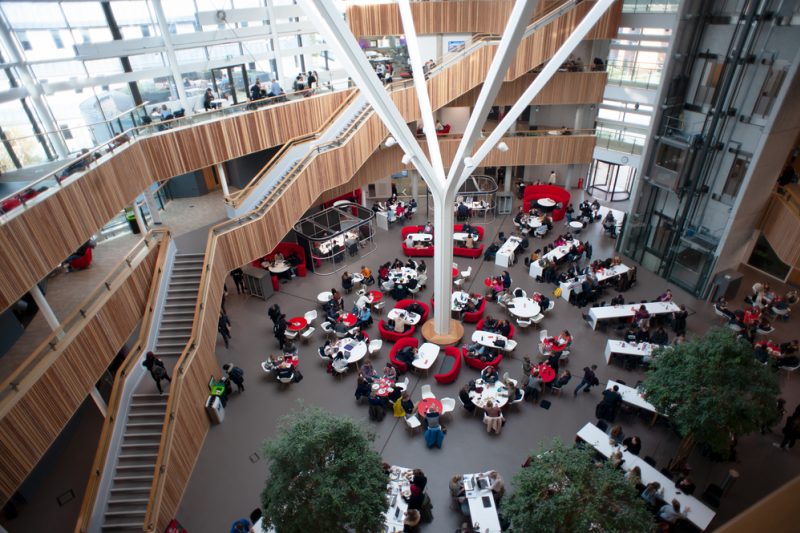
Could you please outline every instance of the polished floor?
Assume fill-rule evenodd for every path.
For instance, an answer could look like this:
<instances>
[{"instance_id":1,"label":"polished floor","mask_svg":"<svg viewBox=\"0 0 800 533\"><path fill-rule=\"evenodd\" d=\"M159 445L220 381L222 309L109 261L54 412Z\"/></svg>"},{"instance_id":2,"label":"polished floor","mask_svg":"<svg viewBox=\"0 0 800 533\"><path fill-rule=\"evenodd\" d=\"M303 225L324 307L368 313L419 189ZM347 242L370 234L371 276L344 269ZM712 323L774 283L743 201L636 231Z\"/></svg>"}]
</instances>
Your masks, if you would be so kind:
<instances>
[{"instance_id":1,"label":"polished floor","mask_svg":"<svg viewBox=\"0 0 800 533\"><path fill-rule=\"evenodd\" d=\"M237 294L230 279L226 308L232 323L232 340L229 350L218 337L217 355L220 365L230 362L244 369L246 392L230 397L222 425L211 426L176 517L188 532L221 531L259 506L259 495L270 470L260 451L263 440L273 437L280 418L301 407L299 401L323 407L338 416L348 415L372 424L377 436L375 446L388 464L421 468L429 478L428 491L434 505L434 521L421 529L427 533L450 533L459 525L460 513L450 509L448 481L452 475L497 469L508 485L529 452L557 437L569 442L586 422L595 422L594 409L600 398L598 389L574 398L571 391L580 381L574 377L567 394L547 398L553 403L549 410L528 402L506 415L508 422L500 435L488 434L479 417L471 418L456 409L441 450L427 449L422 434L410 436L403 419L388 418L373 424L367 420L367 404L359 405L354 398L356 379L354 370L342 381L327 374L316 352L324 337L319 328L312 343L300 346L301 365L305 380L281 391L280 384L267 377L259 365L270 353L280 353L266 310L275 302L289 318L320 308L316 294L340 285L339 276L311 276L294 279L267 301ZM771 445L779 440L779 425L775 435L751 435L739 440L740 463L714 463L695 452L690 461L699 493L710 483L720 484L732 468L741 476L724 500L709 532L800 473L800 450L781 452ZM623 371L617 363L606 367L603 352L608 337L604 331L592 331L581 317L581 310L558 298L553 314L542 322L542 327L555 334L567 328L575 338L569 369L579 376L583 367L598 363L600 381L623 380L632 385L645 376L640 372ZM639 269L639 283L625 294L627 301L651 300L670 287L677 303L685 303L691 312L687 331L698 336L719 323L710 303L697 300L649 272ZM659 425L651 430L643 416L630 421L618 419L628 435L639 435L643 443L642 455L653 456L661 469L677 449L678 438ZM479 373L464 366L454 384L440 385L431 377L409 373L412 400L418 401L422 384L430 384L436 397L456 398L460 387ZM379 264L402 256L400 226L381 233L377 251L357 263L376 269ZM521 379L521 357L535 354L539 332L526 333L519 331L513 337L520 343L513 358L506 358L499 364L499 371ZM461 271L472 265L473 275L468 287L482 294L484 278L501 273L502 268L479 259L455 258ZM598 223L581 235L593 244L595 258L612 256L615 241L603 235ZM528 291L552 292L553 286L536 283L521 261L509 270L514 284ZM800 403L800 377L780 373L780 380L791 411ZM485 244L503 230L507 234L514 229L509 217L501 217L486 229ZM783 343L796 335L795 317L784 324L777 324L773 340ZM740 302L759 274L746 268L746 280L735 302ZM391 343L385 343L376 364L380 370L388 359ZM486 313L500 317L502 310L490 303ZM418 299L428 301L432 293L431 282ZM465 324L465 341L475 329L474 324ZM378 338L377 324L366 331L373 338ZM574 191L573 203L581 202L581 191ZM354 303L351 294L346 299L348 309ZM625 211L625 203L612 206ZM429 278L433 275L429 259ZM388 299L387 311L394 300Z\"/></svg>"}]
</instances>

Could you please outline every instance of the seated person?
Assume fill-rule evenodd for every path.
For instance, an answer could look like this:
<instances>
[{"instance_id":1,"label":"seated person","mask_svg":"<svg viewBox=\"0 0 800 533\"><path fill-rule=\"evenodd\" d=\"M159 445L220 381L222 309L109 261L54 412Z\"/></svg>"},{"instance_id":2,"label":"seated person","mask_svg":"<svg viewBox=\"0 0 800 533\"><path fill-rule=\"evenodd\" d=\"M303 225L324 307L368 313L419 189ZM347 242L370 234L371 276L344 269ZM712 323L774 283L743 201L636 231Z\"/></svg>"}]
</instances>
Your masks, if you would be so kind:
<instances>
[{"instance_id":1,"label":"seated person","mask_svg":"<svg viewBox=\"0 0 800 533\"><path fill-rule=\"evenodd\" d=\"M430 235L434 234L433 233L434 229L431 222L430 223L429 221L423 229L422 233Z\"/></svg>"},{"instance_id":2,"label":"seated person","mask_svg":"<svg viewBox=\"0 0 800 533\"><path fill-rule=\"evenodd\" d=\"M565 370L561 376L556 382L554 386L558 388L561 388L568 384L571 379L571 374L569 370Z\"/></svg>"},{"instance_id":3,"label":"seated person","mask_svg":"<svg viewBox=\"0 0 800 533\"><path fill-rule=\"evenodd\" d=\"M388 361L384 369L383 377L389 379L396 381L397 377L397 372L393 365Z\"/></svg>"},{"instance_id":4,"label":"seated person","mask_svg":"<svg viewBox=\"0 0 800 533\"><path fill-rule=\"evenodd\" d=\"M500 335L507 337L511 334L511 328L510 323L506 320L502 320L497 324L496 332Z\"/></svg>"},{"instance_id":5,"label":"seated person","mask_svg":"<svg viewBox=\"0 0 800 533\"><path fill-rule=\"evenodd\" d=\"M793 305L798 302L799 298L798 297L797 291L791 291L787 292L784 299L787 303L789 306Z\"/></svg>"},{"instance_id":6,"label":"seated person","mask_svg":"<svg viewBox=\"0 0 800 533\"><path fill-rule=\"evenodd\" d=\"M488 316L484 321L483 327L483 331L490 332L495 332L497 327L498 323L492 316Z\"/></svg>"},{"instance_id":7,"label":"seated person","mask_svg":"<svg viewBox=\"0 0 800 533\"><path fill-rule=\"evenodd\" d=\"M636 331L634 326L631 326L625 334L624 337L625 341L631 343L636 343L636 335L637 337Z\"/></svg>"},{"instance_id":8,"label":"seated person","mask_svg":"<svg viewBox=\"0 0 800 533\"><path fill-rule=\"evenodd\" d=\"M420 304L415 302L414 302L407 307L407 311L421 316L424 314L424 310Z\"/></svg>"},{"instance_id":9,"label":"seated person","mask_svg":"<svg viewBox=\"0 0 800 533\"><path fill-rule=\"evenodd\" d=\"M370 360L367 360L362 366L360 371L360 375L369 382L379 378L378 373L372 365Z\"/></svg>"},{"instance_id":10,"label":"seated person","mask_svg":"<svg viewBox=\"0 0 800 533\"><path fill-rule=\"evenodd\" d=\"M734 313L728 309L728 304L724 296L720 297L715 305L715 308L726 316L729 320L735 317Z\"/></svg>"},{"instance_id":11,"label":"seated person","mask_svg":"<svg viewBox=\"0 0 800 533\"><path fill-rule=\"evenodd\" d=\"M649 313L644 305L642 304L636 312L634 317L634 321L638 323L641 320L649 318Z\"/></svg>"},{"instance_id":12,"label":"seated person","mask_svg":"<svg viewBox=\"0 0 800 533\"><path fill-rule=\"evenodd\" d=\"M688 520L687 516L681 512L681 507L680 503L677 499L673 499L671 504L667 504L661 507L658 513L659 518L671 524L675 524L678 519ZM690 512L690 507L685 507L684 512Z\"/></svg>"},{"instance_id":13,"label":"seated person","mask_svg":"<svg viewBox=\"0 0 800 533\"><path fill-rule=\"evenodd\" d=\"M284 344L283 351L283 356L294 356L298 354L298 349L291 340L287 339Z\"/></svg>"},{"instance_id":14,"label":"seated person","mask_svg":"<svg viewBox=\"0 0 800 533\"><path fill-rule=\"evenodd\" d=\"M326 316L329 320L334 321L338 321L339 316L341 315L341 311L337 305L331 305L326 312Z\"/></svg>"},{"instance_id":15,"label":"seated person","mask_svg":"<svg viewBox=\"0 0 800 533\"><path fill-rule=\"evenodd\" d=\"M387 403L387 399L377 396L376 392L371 390L369 397L369 404L384 408Z\"/></svg>"},{"instance_id":16,"label":"seated person","mask_svg":"<svg viewBox=\"0 0 800 533\"><path fill-rule=\"evenodd\" d=\"M395 357L396 360L403 363L407 365L411 365L416 358L417 351L419 350L415 347L408 346L397 351Z\"/></svg>"},{"instance_id":17,"label":"seated person","mask_svg":"<svg viewBox=\"0 0 800 533\"><path fill-rule=\"evenodd\" d=\"M499 375L494 367L490 365L485 368L481 371L481 378L485 380L486 382L490 383L494 383L499 379Z\"/></svg>"},{"instance_id":18,"label":"seated person","mask_svg":"<svg viewBox=\"0 0 800 533\"><path fill-rule=\"evenodd\" d=\"M560 353L556 352L551 352L547 358L546 363L549 366L555 371L557 372L559 367Z\"/></svg>"},{"instance_id":19,"label":"seated person","mask_svg":"<svg viewBox=\"0 0 800 533\"><path fill-rule=\"evenodd\" d=\"M287 363L283 363L279 366L277 377L280 378L286 379L290 378L293 374L293 368L294 368L291 364Z\"/></svg>"},{"instance_id":20,"label":"seated person","mask_svg":"<svg viewBox=\"0 0 800 533\"><path fill-rule=\"evenodd\" d=\"M355 394L356 400L359 400L363 396L369 397L371 393L371 387L369 383L361 376L359 376L357 382L357 388Z\"/></svg>"},{"instance_id":21,"label":"seated person","mask_svg":"<svg viewBox=\"0 0 800 533\"><path fill-rule=\"evenodd\" d=\"M388 322L393 329L396 333L404 333L408 331L412 326L406 321L400 317L394 319L389 319Z\"/></svg>"},{"instance_id":22,"label":"seated person","mask_svg":"<svg viewBox=\"0 0 800 533\"><path fill-rule=\"evenodd\" d=\"M348 272L345 272L342 276L342 286L345 290L349 290L353 288L353 284L352 277Z\"/></svg>"},{"instance_id":23,"label":"seated person","mask_svg":"<svg viewBox=\"0 0 800 533\"><path fill-rule=\"evenodd\" d=\"M465 242L465 247L469 249L475 249L476 247L475 242L471 235L467 235Z\"/></svg>"},{"instance_id":24,"label":"seated person","mask_svg":"<svg viewBox=\"0 0 800 533\"><path fill-rule=\"evenodd\" d=\"M637 343L648 342L650 342L650 334L647 327L643 326L638 333L637 333L635 338Z\"/></svg>"},{"instance_id":25,"label":"seated person","mask_svg":"<svg viewBox=\"0 0 800 533\"><path fill-rule=\"evenodd\" d=\"M557 340L558 345L561 346L567 346L571 344L572 339L568 331L564 330L559 336Z\"/></svg>"},{"instance_id":26,"label":"seated person","mask_svg":"<svg viewBox=\"0 0 800 533\"><path fill-rule=\"evenodd\" d=\"M668 302L672 301L673 296L670 290L666 290L664 294L663 292L656 300L658 302Z\"/></svg>"},{"instance_id":27,"label":"seated person","mask_svg":"<svg viewBox=\"0 0 800 533\"><path fill-rule=\"evenodd\" d=\"M357 321L355 326L361 328L368 326L371 319L371 312L368 306L364 306L359 312Z\"/></svg>"},{"instance_id":28,"label":"seated person","mask_svg":"<svg viewBox=\"0 0 800 533\"><path fill-rule=\"evenodd\" d=\"M436 411L436 407L434 405L430 405L425 415L425 419L428 429L441 428L440 418L440 414Z\"/></svg>"},{"instance_id":29,"label":"seated person","mask_svg":"<svg viewBox=\"0 0 800 533\"><path fill-rule=\"evenodd\" d=\"M336 333L342 336L346 336L349 332L349 327L344 321L340 320L336 324L333 329L335 333Z\"/></svg>"},{"instance_id":30,"label":"seated person","mask_svg":"<svg viewBox=\"0 0 800 533\"><path fill-rule=\"evenodd\" d=\"M663 327L658 327L656 331L651 335L649 343L656 344L664 346L669 343L668 339L668 335L665 331Z\"/></svg>"}]
</instances>

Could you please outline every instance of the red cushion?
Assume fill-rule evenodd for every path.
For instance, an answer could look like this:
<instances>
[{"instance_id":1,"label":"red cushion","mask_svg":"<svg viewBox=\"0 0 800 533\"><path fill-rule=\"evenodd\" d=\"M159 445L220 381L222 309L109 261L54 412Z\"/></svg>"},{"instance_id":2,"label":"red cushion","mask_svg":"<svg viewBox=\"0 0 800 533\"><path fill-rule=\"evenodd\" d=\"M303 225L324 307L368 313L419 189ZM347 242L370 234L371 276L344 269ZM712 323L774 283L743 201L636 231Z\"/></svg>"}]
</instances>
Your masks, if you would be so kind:
<instances>
[{"instance_id":1,"label":"red cushion","mask_svg":"<svg viewBox=\"0 0 800 533\"><path fill-rule=\"evenodd\" d=\"M430 309L428 305L424 303L409 299L405 299L398 302L395 306L395 308L400 309L405 309L409 307L412 303L416 303L420 305L424 309L424 313L421 318L419 324L423 324L427 321L429 314Z\"/></svg>"},{"instance_id":2,"label":"red cushion","mask_svg":"<svg viewBox=\"0 0 800 533\"><path fill-rule=\"evenodd\" d=\"M436 381L441 384L452 383L457 379L461 366L462 362L458 348L452 347L445 347L445 357L452 357L456 359L453 368L448 373L433 375Z\"/></svg>"},{"instance_id":3,"label":"red cushion","mask_svg":"<svg viewBox=\"0 0 800 533\"><path fill-rule=\"evenodd\" d=\"M414 248L410 248L405 245L405 241L403 241L402 246L403 251L406 256L413 257L433 257L434 253L434 247L432 246L425 248L420 249Z\"/></svg>"},{"instance_id":4,"label":"red cushion","mask_svg":"<svg viewBox=\"0 0 800 533\"><path fill-rule=\"evenodd\" d=\"M410 337L414 334L415 330L415 326L412 326L407 332L403 333L398 333L391 329L387 329L386 324L382 319L379 323L379 330L381 338L385 340L392 341L397 341L401 339Z\"/></svg>"},{"instance_id":5,"label":"red cushion","mask_svg":"<svg viewBox=\"0 0 800 533\"><path fill-rule=\"evenodd\" d=\"M461 247L453 247L453 255L458 256L472 258L479 258L483 253L484 244L479 247L481 248L472 249Z\"/></svg>"},{"instance_id":6,"label":"red cushion","mask_svg":"<svg viewBox=\"0 0 800 533\"><path fill-rule=\"evenodd\" d=\"M305 264L301 264L297 266L298 274L299 277L306 277L307 275L307 269Z\"/></svg>"},{"instance_id":7,"label":"red cushion","mask_svg":"<svg viewBox=\"0 0 800 533\"><path fill-rule=\"evenodd\" d=\"M510 333L508 337L506 338L511 339L512 339L515 332L515 329L512 323L509 322L510 329ZM479 331L482 331L485 319L481 319L476 325L476 329Z\"/></svg>"},{"instance_id":8,"label":"red cushion","mask_svg":"<svg viewBox=\"0 0 800 533\"><path fill-rule=\"evenodd\" d=\"M251 262L251 264L252 266L260 268L264 269L263 268L260 263L261 263L261 259L257 259Z\"/></svg>"},{"instance_id":9,"label":"red cushion","mask_svg":"<svg viewBox=\"0 0 800 533\"><path fill-rule=\"evenodd\" d=\"M477 322L482 319L485 307L486 301L484 298L481 302L480 308L475 312L471 312L473 313L468 312L464 313L463 321L471 323Z\"/></svg>"},{"instance_id":10,"label":"red cushion","mask_svg":"<svg viewBox=\"0 0 800 533\"><path fill-rule=\"evenodd\" d=\"M396 340L395 344L390 352L390 359L392 363L399 371L403 372L407 371L407 364L400 362L395 359L395 355L399 350L409 346L414 347L419 347L418 339L412 338L401 338ZM379 325L383 324L382 320Z\"/></svg>"},{"instance_id":11,"label":"red cushion","mask_svg":"<svg viewBox=\"0 0 800 533\"><path fill-rule=\"evenodd\" d=\"M484 363L477 358L468 358L466 354L467 354L467 349L465 345L462 350L464 361L467 365L477 369L482 370L489 366L493 366L497 370L499 364L502 358L502 352L500 352L495 360Z\"/></svg>"},{"instance_id":12,"label":"red cushion","mask_svg":"<svg viewBox=\"0 0 800 533\"><path fill-rule=\"evenodd\" d=\"M70 262L70 266L74 269L84 268L90 266L92 259L92 249L87 247L85 254L80 258Z\"/></svg>"},{"instance_id":13,"label":"red cushion","mask_svg":"<svg viewBox=\"0 0 800 533\"><path fill-rule=\"evenodd\" d=\"M346 200L357 204L361 204L362 195L362 191L360 188L355 190L328 201L323 204L325 208L331 207L335 202L342 200Z\"/></svg>"},{"instance_id":14,"label":"red cushion","mask_svg":"<svg viewBox=\"0 0 800 533\"><path fill-rule=\"evenodd\" d=\"M527 212L535 201L542 198L549 198L562 203L562 209L552 211L552 220L555 222L565 218L565 213L570 201L571 197L570 193L561 187L553 185L545 184L543 185L533 185L525 187L523 210Z\"/></svg>"},{"instance_id":15,"label":"red cushion","mask_svg":"<svg viewBox=\"0 0 800 533\"><path fill-rule=\"evenodd\" d=\"M444 135L449 133L450 131L450 125L448 124L446 125L445 125L442 131L438 132L437 131L437 135Z\"/></svg>"}]
</instances>

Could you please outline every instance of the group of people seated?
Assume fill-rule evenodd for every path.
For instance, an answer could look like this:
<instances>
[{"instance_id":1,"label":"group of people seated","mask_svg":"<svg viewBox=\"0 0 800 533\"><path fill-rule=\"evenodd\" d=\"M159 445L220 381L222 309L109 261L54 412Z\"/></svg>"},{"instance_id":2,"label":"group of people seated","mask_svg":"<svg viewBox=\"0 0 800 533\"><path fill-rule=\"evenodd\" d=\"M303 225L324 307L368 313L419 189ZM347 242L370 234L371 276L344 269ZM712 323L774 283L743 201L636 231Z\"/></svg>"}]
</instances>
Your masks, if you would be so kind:
<instances>
[{"instance_id":1,"label":"group of people seated","mask_svg":"<svg viewBox=\"0 0 800 533\"><path fill-rule=\"evenodd\" d=\"M459 301L454 304L457 308L456 310L459 314L459 320L463 322L464 314L467 313L473 313L479 310L482 302L484 298L479 296L474 293L470 293L467 298L465 302Z\"/></svg>"},{"instance_id":2,"label":"group of people seated","mask_svg":"<svg viewBox=\"0 0 800 533\"><path fill-rule=\"evenodd\" d=\"M290 280L298 275L297 267L303 262L294 250L291 250L287 258L280 252L276 252L274 256L271 259L265 256L261 259L260 264L261 268L268 270L272 267L279 266L286 263L290 268L282 272L276 273L274 274L279 278Z\"/></svg>"},{"instance_id":3,"label":"group of people seated","mask_svg":"<svg viewBox=\"0 0 800 533\"><path fill-rule=\"evenodd\" d=\"M416 261L410 257L405 264L400 260L396 258L393 263L387 262L379 268L379 281L384 292L391 292L393 298L398 301L405 299L409 291L417 288L418 286L424 288L427 280L427 275L425 274L427 267L423 260ZM416 276L410 275L406 277L403 273L403 268L407 268L416 272ZM398 275L393 276L393 272Z\"/></svg>"},{"instance_id":4,"label":"group of people seated","mask_svg":"<svg viewBox=\"0 0 800 533\"><path fill-rule=\"evenodd\" d=\"M497 347L491 346L487 346L476 343L467 344L467 357L485 362L492 361L497 358L499 351ZM508 320L495 320L492 316L488 316L484 321L482 331L496 334L508 338L511 331L511 326Z\"/></svg>"}]
</instances>

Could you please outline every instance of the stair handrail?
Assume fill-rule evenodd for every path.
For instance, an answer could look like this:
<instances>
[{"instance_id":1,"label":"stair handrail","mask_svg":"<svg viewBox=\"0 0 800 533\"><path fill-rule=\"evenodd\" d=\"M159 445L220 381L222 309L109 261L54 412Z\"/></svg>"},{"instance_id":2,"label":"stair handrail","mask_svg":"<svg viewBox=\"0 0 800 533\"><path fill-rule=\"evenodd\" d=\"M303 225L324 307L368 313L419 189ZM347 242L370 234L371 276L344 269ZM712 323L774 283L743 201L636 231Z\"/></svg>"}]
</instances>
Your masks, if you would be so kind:
<instances>
[{"instance_id":1,"label":"stair handrail","mask_svg":"<svg viewBox=\"0 0 800 533\"><path fill-rule=\"evenodd\" d=\"M100 436L97 449L75 529L75 533L87 533L89 528L98 493L99 487L104 475L104 470L118 416L118 412L126 380L138 363L142 353L146 348L152 324L155 303L159 295L159 289L164 272L164 267L172 234L169 229L156 229L148 233L162 232L161 245L155 267L146 304L139 336L136 343L132 348L117 371L109 400L107 404L107 413Z\"/></svg>"}]
</instances>

